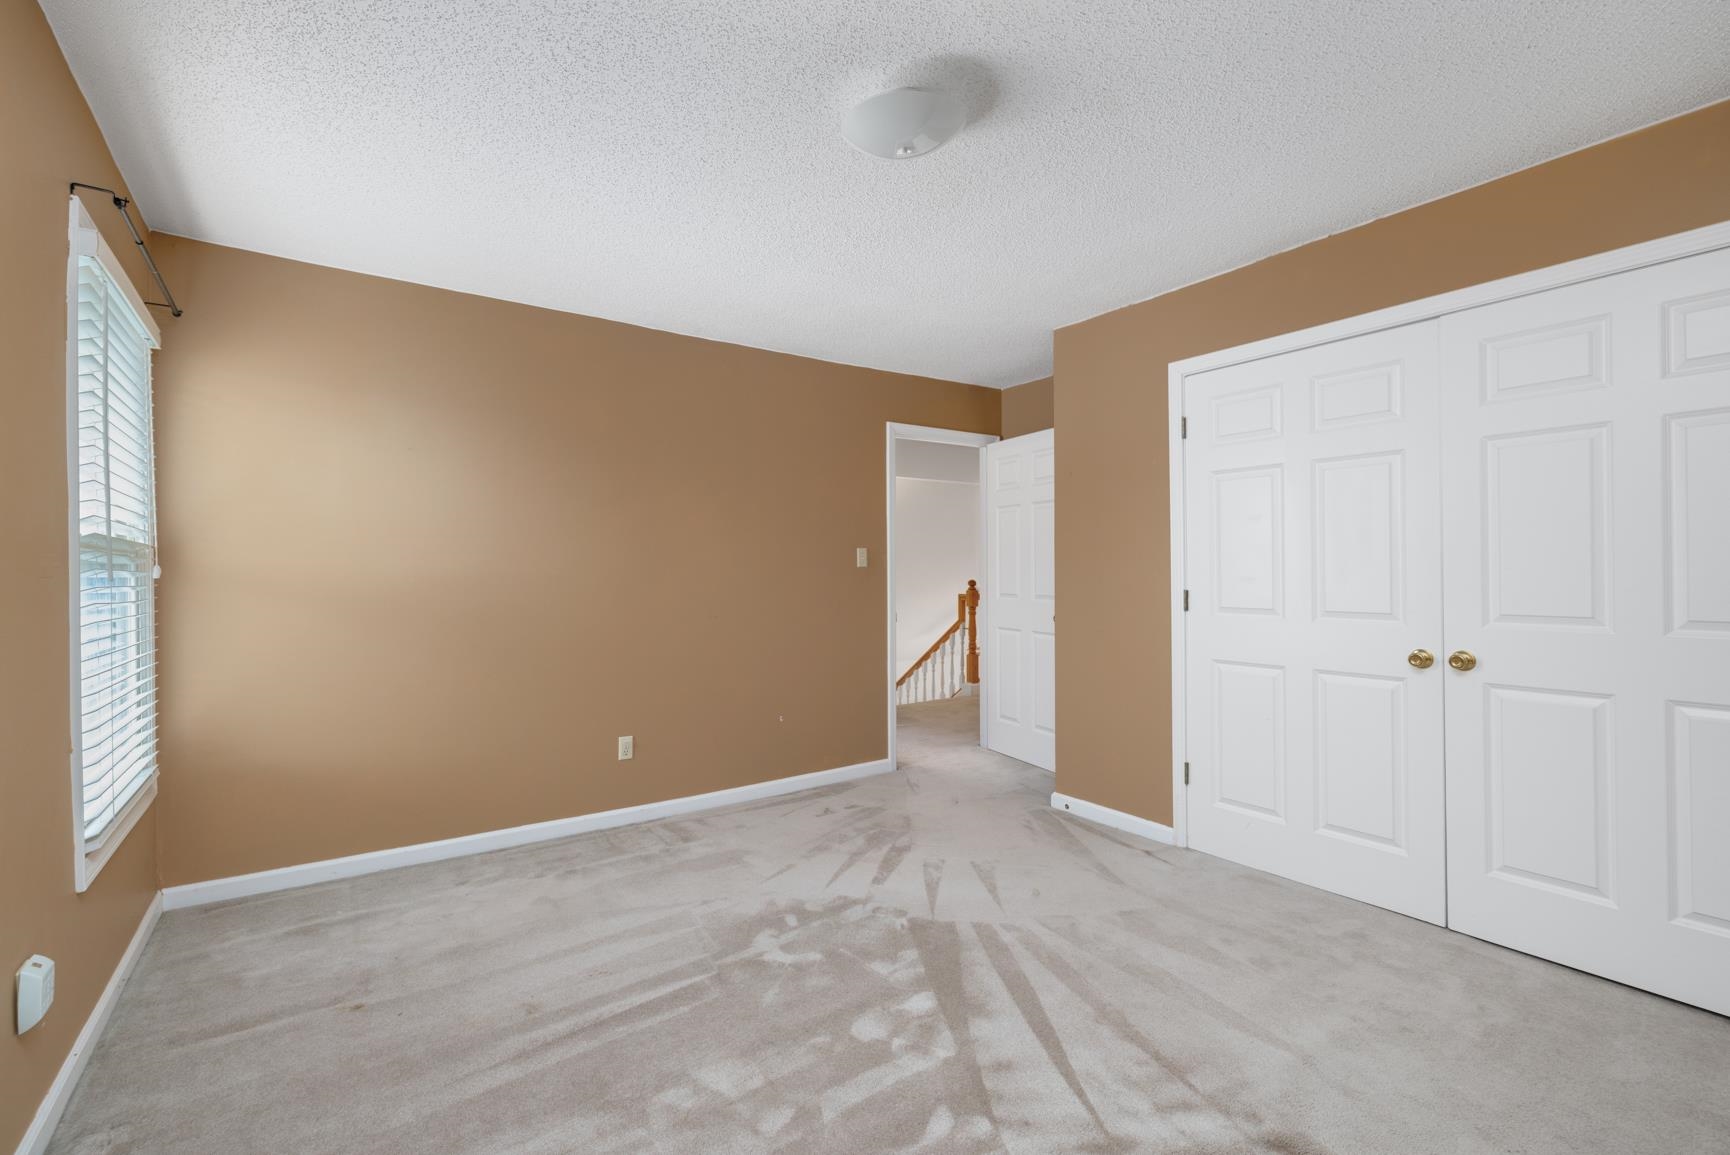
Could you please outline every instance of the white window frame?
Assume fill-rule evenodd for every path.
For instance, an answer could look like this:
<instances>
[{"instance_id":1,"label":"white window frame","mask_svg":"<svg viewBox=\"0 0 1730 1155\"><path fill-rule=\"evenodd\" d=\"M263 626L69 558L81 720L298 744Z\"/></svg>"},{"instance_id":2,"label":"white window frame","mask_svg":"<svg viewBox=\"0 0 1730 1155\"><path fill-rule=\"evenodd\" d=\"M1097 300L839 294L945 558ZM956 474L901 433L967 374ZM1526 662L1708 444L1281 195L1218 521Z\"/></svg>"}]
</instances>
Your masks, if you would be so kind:
<instances>
[{"instance_id":1,"label":"white window frame","mask_svg":"<svg viewBox=\"0 0 1730 1155\"><path fill-rule=\"evenodd\" d=\"M81 620L78 437L78 274L80 257L95 258L118 287L150 335L152 348L160 348L161 332L118 259L99 232L79 196L69 196L69 253L67 267L67 472L68 488L70 725L71 743L72 832L76 891L84 893L156 798L158 774L156 770L94 841L85 839L82 733Z\"/></svg>"}]
</instances>

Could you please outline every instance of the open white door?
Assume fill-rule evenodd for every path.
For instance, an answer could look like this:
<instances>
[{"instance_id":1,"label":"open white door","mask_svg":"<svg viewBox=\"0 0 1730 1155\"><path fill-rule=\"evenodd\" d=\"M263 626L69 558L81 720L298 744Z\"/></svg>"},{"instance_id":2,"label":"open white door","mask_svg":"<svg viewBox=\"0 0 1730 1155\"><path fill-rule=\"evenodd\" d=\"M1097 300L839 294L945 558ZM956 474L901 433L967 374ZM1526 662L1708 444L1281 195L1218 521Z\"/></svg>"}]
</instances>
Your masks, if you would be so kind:
<instances>
[{"instance_id":1,"label":"open white door","mask_svg":"<svg viewBox=\"0 0 1730 1155\"><path fill-rule=\"evenodd\" d=\"M1458 930L1730 1015L1730 252L1719 251L1459 313L1442 320L1446 647L1471 668L1445 671L1450 925Z\"/></svg>"},{"instance_id":2,"label":"open white door","mask_svg":"<svg viewBox=\"0 0 1730 1155\"><path fill-rule=\"evenodd\" d=\"M1185 508L1187 576L1188 834L1191 847L1439 924L1446 916L1442 743L1443 668L1430 659L1442 646L1436 323L1432 321L1189 376L1186 381Z\"/></svg>"},{"instance_id":3,"label":"open white door","mask_svg":"<svg viewBox=\"0 0 1730 1155\"><path fill-rule=\"evenodd\" d=\"M988 748L1054 772L1055 766L1054 438L1051 429L985 446L983 475L987 544L981 647L986 665L983 678L984 740Z\"/></svg>"}]
</instances>

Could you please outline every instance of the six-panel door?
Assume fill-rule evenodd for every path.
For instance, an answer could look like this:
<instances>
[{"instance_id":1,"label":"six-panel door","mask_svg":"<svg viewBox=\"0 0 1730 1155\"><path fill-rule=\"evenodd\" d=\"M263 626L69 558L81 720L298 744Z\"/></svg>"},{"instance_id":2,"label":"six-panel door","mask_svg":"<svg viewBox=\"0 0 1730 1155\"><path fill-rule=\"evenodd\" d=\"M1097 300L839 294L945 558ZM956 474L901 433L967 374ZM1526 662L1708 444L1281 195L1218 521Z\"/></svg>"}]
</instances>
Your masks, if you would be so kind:
<instances>
[{"instance_id":1,"label":"six-panel door","mask_svg":"<svg viewBox=\"0 0 1730 1155\"><path fill-rule=\"evenodd\" d=\"M987 445L985 452L984 486L987 511L987 577L984 602L985 718L986 746L1048 770L1055 770L1055 494L1054 433L1047 430Z\"/></svg>"},{"instance_id":2,"label":"six-panel door","mask_svg":"<svg viewBox=\"0 0 1730 1155\"><path fill-rule=\"evenodd\" d=\"M1444 669L1413 667L1409 654L1442 646L1435 322L1425 323L1188 377L1184 399L1190 434L1185 443L1188 737L1191 778L1187 819L1191 846L1439 924L1445 918L1441 709Z\"/></svg>"},{"instance_id":3,"label":"six-panel door","mask_svg":"<svg viewBox=\"0 0 1730 1155\"><path fill-rule=\"evenodd\" d=\"M1442 319L1445 646L1474 656L1475 669L1446 672L1449 924L1460 931L1730 1014L1730 253L1720 251L1489 306Z\"/></svg>"}]
</instances>

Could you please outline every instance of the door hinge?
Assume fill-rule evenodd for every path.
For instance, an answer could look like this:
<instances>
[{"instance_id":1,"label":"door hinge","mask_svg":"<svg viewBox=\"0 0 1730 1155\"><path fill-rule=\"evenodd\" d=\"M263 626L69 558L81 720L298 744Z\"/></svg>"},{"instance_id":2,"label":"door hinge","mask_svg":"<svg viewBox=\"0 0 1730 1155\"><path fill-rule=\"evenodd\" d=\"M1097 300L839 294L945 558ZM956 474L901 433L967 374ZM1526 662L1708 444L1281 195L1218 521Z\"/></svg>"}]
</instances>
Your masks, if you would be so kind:
<instances>
[{"instance_id":1,"label":"door hinge","mask_svg":"<svg viewBox=\"0 0 1730 1155\"><path fill-rule=\"evenodd\" d=\"M1180 439L1187 439L1187 415L1180 417Z\"/></svg>"},{"instance_id":2,"label":"door hinge","mask_svg":"<svg viewBox=\"0 0 1730 1155\"><path fill-rule=\"evenodd\" d=\"M1188 613L1190 606L1190 596L1189 592L1186 588L1183 592L1183 611Z\"/></svg>"},{"instance_id":3,"label":"door hinge","mask_svg":"<svg viewBox=\"0 0 1730 1155\"><path fill-rule=\"evenodd\" d=\"M1190 783L1190 763L1186 760L1183 765L1183 782L1187 787Z\"/></svg>"}]
</instances>

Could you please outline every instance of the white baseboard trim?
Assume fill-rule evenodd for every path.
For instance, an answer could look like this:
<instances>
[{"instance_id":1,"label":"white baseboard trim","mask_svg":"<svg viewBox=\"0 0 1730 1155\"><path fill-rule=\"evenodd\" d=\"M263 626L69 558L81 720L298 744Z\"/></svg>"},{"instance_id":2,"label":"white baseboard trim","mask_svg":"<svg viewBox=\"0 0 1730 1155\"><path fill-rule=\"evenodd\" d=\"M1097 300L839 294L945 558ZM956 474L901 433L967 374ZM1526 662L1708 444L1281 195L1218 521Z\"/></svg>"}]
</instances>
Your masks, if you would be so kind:
<instances>
[{"instance_id":1,"label":"white baseboard trim","mask_svg":"<svg viewBox=\"0 0 1730 1155\"><path fill-rule=\"evenodd\" d=\"M409 866L499 850L758 800L872 776L895 769L888 758L668 800L252 873L165 888L161 894L167 911L290 889Z\"/></svg>"},{"instance_id":2,"label":"white baseboard trim","mask_svg":"<svg viewBox=\"0 0 1730 1155\"><path fill-rule=\"evenodd\" d=\"M1172 827L1054 791L1049 802L1053 808L1131 834L1169 845L1174 843L1174 833Z\"/></svg>"},{"instance_id":3,"label":"white baseboard trim","mask_svg":"<svg viewBox=\"0 0 1730 1155\"><path fill-rule=\"evenodd\" d=\"M81 1030L16 1150L17 1155L41 1155L46 1149L90 1056L112 1013L120 992L130 976L164 908L161 893L153 898L124 953Z\"/></svg>"}]
</instances>

